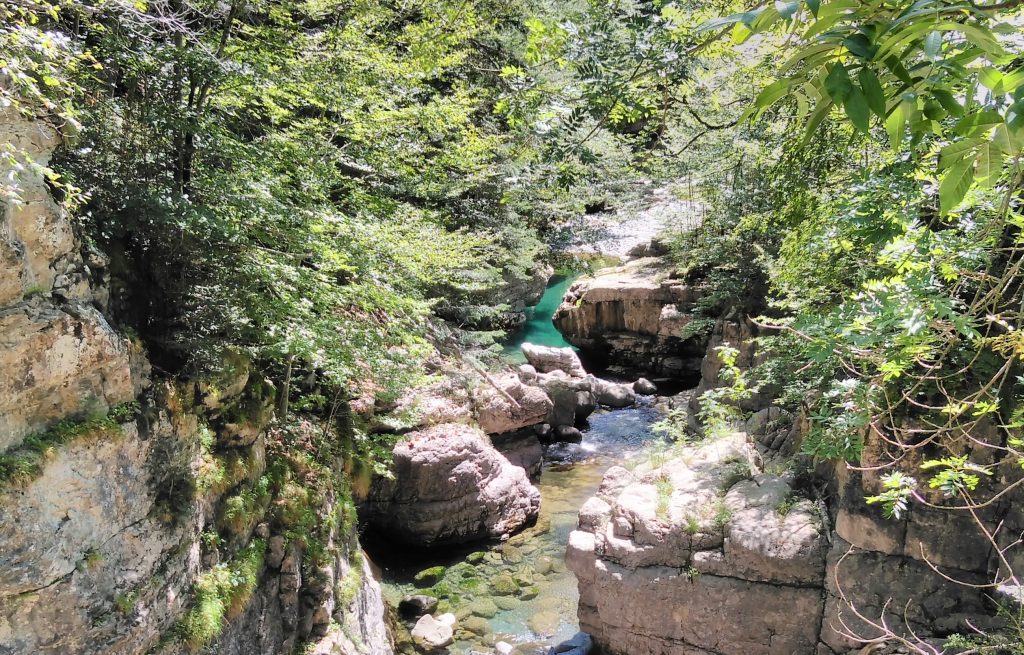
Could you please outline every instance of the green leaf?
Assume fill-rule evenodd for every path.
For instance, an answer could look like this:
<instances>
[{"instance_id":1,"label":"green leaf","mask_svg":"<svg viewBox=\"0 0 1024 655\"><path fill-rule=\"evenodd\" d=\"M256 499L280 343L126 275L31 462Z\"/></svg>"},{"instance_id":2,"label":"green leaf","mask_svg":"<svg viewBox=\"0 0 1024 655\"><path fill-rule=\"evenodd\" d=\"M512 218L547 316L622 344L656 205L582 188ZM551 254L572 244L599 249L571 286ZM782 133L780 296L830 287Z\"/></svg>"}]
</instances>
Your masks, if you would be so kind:
<instances>
[{"instance_id":1,"label":"green leaf","mask_svg":"<svg viewBox=\"0 0 1024 655\"><path fill-rule=\"evenodd\" d=\"M949 169L942 178L939 185L940 212L944 215L956 208L961 202L972 185L974 177L974 158L964 158Z\"/></svg>"},{"instance_id":2,"label":"green leaf","mask_svg":"<svg viewBox=\"0 0 1024 655\"><path fill-rule=\"evenodd\" d=\"M844 102L852 89L852 83L845 66L840 63L837 63L832 65L827 76L824 81L824 89L836 104L840 104Z\"/></svg>"},{"instance_id":3,"label":"green leaf","mask_svg":"<svg viewBox=\"0 0 1024 655\"><path fill-rule=\"evenodd\" d=\"M817 18L820 10L820 0L806 0L808 8L814 17Z\"/></svg>"},{"instance_id":4,"label":"green leaf","mask_svg":"<svg viewBox=\"0 0 1024 655\"><path fill-rule=\"evenodd\" d=\"M900 151L909 114L908 103L904 102L900 102L889 115L885 122L885 126L889 137L890 147L895 151Z\"/></svg>"},{"instance_id":5,"label":"green leaf","mask_svg":"<svg viewBox=\"0 0 1024 655\"><path fill-rule=\"evenodd\" d=\"M783 97L788 93L793 82L791 79L782 79L771 84L761 91L755 99L755 106L761 109L766 109Z\"/></svg>"},{"instance_id":6,"label":"green leaf","mask_svg":"<svg viewBox=\"0 0 1024 655\"><path fill-rule=\"evenodd\" d=\"M963 106L959 104L951 93L944 89L932 89L931 92L933 96L950 115L958 117L963 115L964 111Z\"/></svg>"},{"instance_id":7,"label":"green leaf","mask_svg":"<svg viewBox=\"0 0 1024 655\"><path fill-rule=\"evenodd\" d=\"M806 143L815 132L820 124L824 119L833 105L832 99L827 96L823 96L819 101L809 118L804 130L804 143Z\"/></svg>"},{"instance_id":8,"label":"green leaf","mask_svg":"<svg viewBox=\"0 0 1024 655\"><path fill-rule=\"evenodd\" d=\"M874 56L877 51L877 47L873 45L865 35L861 34L854 34L843 41L843 45L852 53L858 57L863 59L870 60Z\"/></svg>"},{"instance_id":9,"label":"green leaf","mask_svg":"<svg viewBox=\"0 0 1024 655\"><path fill-rule=\"evenodd\" d=\"M1009 128L1014 131L1017 131L1024 127L1024 100L1019 100L1015 102L1008 108L1006 116L1006 123Z\"/></svg>"},{"instance_id":10,"label":"green leaf","mask_svg":"<svg viewBox=\"0 0 1024 655\"><path fill-rule=\"evenodd\" d=\"M977 156L977 166L975 174L975 178L980 188L987 189L994 187L998 181L1003 169L1003 154L1001 149L997 143L991 141L984 144L979 148Z\"/></svg>"},{"instance_id":11,"label":"green leaf","mask_svg":"<svg viewBox=\"0 0 1024 655\"><path fill-rule=\"evenodd\" d=\"M964 136L970 137L983 135L996 126L1003 123L1003 117L997 112L993 110L982 110L967 115L960 120L954 127L955 132Z\"/></svg>"},{"instance_id":12,"label":"green leaf","mask_svg":"<svg viewBox=\"0 0 1024 655\"><path fill-rule=\"evenodd\" d=\"M858 74L858 81L862 89L869 108L880 118L884 119L886 114L886 101L884 91L875 73L870 69L866 67L860 70Z\"/></svg>"},{"instance_id":13,"label":"green leaf","mask_svg":"<svg viewBox=\"0 0 1024 655\"><path fill-rule=\"evenodd\" d=\"M844 104L844 108L851 121L857 129L863 133L867 133L869 128L870 118L870 112L867 101L864 94L858 86L852 86Z\"/></svg>"},{"instance_id":14,"label":"green leaf","mask_svg":"<svg viewBox=\"0 0 1024 655\"><path fill-rule=\"evenodd\" d=\"M795 0L790 2L783 2L780 0L776 0L775 7L782 19L788 21L795 15L799 7L799 2Z\"/></svg>"},{"instance_id":15,"label":"green leaf","mask_svg":"<svg viewBox=\"0 0 1024 655\"><path fill-rule=\"evenodd\" d=\"M923 48L926 55L929 59L934 60L937 58L940 52L942 43L942 34L938 31L931 31L925 38L923 44Z\"/></svg>"},{"instance_id":16,"label":"green leaf","mask_svg":"<svg viewBox=\"0 0 1024 655\"><path fill-rule=\"evenodd\" d=\"M984 141L979 138L969 138L955 142L941 149L939 155L938 171L946 170L969 155L973 158L976 148Z\"/></svg>"},{"instance_id":17,"label":"green leaf","mask_svg":"<svg viewBox=\"0 0 1024 655\"><path fill-rule=\"evenodd\" d=\"M979 73L979 81L982 85L991 90L996 94L1002 94L1002 89L1003 73L992 67L984 67Z\"/></svg>"}]
</instances>

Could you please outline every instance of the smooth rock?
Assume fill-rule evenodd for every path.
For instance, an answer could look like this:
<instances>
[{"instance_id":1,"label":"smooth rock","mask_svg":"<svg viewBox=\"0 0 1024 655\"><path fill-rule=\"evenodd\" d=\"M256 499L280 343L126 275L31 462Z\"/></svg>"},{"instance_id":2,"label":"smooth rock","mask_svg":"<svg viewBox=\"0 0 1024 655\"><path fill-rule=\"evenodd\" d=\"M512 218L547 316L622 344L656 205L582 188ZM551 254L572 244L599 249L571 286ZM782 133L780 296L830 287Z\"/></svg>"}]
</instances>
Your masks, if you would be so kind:
<instances>
[{"instance_id":1,"label":"smooth rock","mask_svg":"<svg viewBox=\"0 0 1024 655\"><path fill-rule=\"evenodd\" d=\"M554 433L554 439L556 442L567 443L580 443L583 439L583 435L580 430L572 426L564 425L560 425L555 428Z\"/></svg>"},{"instance_id":2,"label":"smooth rock","mask_svg":"<svg viewBox=\"0 0 1024 655\"><path fill-rule=\"evenodd\" d=\"M596 401L600 404L615 408L620 408L633 405L636 401L635 393L630 385L616 383L596 378L592 378L593 389Z\"/></svg>"},{"instance_id":3,"label":"smooth rock","mask_svg":"<svg viewBox=\"0 0 1024 655\"><path fill-rule=\"evenodd\" d=\"M593 640L590 635L584 632L579 632L570 639L563 642L552 648L548 651L548 655L588 655L593 651L594 647Z\"/></svg>"},{"instance_id":4,"label":"smooth rock","mask_svg":"<svg viewBox=\"0 0 1024 655\"><path fill-rule=\"evenodd\" d=\"M449 615L445 615L436 619L430 615L425 615L418 620L411 632L412 639L417 648L423 652L430 653L446 647L454 642L454 632L452 627L455 622L455 616L451 615L451 623L440 620Z\"/></svg>"},{"instance_id":5,"label":"smooth rock","mask_svg":"<svg viewBox=\"0 0 1024 655\"><path fill-rule=\"evenodd\" d=\"M410 544L423 547L507 536L536 518L540 504L540 492L531 485L525 469L512 464L495 449L486 435L471 426L459 424L445 424L410 433L395 446L391 470L392 478L379 477L374 480L368 498L360 507L360 515L371 528L394 536Z\"/></svg>"},{"instance_id":6,"label":"smooth rock","mask_svg":"<svg viewBox=\"0 0 1024 655\"><path fill-rule=\"evenodd\" d=\"M645 378L638 378L633 384L633 390L637 393L643 395L652 395L657 393L658 387L652 382Z\"/></svg>"},{"instance_id":7,"label":"smooth rock","mask_svg":"<svg viewBox=\"0 0 1024 655\"><path fill-rule=\"evenodd\" d=\"M558 370L563 371L573 377L584 377L586 373L577 353L571 348L567 347L562 348L543 346L530 343L524 343L521 348L523 353L527 360L538 372L547 373Z\"/></svg>"}]
</instances>

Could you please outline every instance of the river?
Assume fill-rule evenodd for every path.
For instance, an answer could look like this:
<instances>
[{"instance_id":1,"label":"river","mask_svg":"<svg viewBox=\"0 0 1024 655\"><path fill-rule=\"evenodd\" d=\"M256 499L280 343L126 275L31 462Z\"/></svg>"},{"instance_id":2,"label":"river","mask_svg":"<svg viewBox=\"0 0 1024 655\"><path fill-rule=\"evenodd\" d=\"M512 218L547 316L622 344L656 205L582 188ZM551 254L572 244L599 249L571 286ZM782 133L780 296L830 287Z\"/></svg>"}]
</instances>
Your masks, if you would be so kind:
<instances>
[{"instance_id":1,"label":"river","mask_svg":"<svg viewBox=\"0 0 1024 655\"><path fill-rule=\"evenodd\" d=\"M448 651L454 655L492 651L499 640L514 646L516 655L539 655L578 632L577 613L578 592L575 576L564 568L564 553L570 532L575 528L579 507L597 491L605 471L614 464L627 464L643 456L643 450L656 439L650 427L661 415L644 399L635 408L596 411L590 418L581 444L556 444L549 447L538 485L543 500L537 524L503 543L466 549L450 548L437 554L375 548L372 556L380 569L387 602L395 607L406 594L426 594L441 599L436 613L453 612L459 620L456 633L457 641ZM553 277L538 305L529 311L526 324L506 345L506 357L513 362L523 361L519 345L525 342L562 347L569 345L550 321L565 292L578 273ZM417 575L425 571L429 574L416 581Z\"/></svg>"},{"instance_id":2,"label":"river","mask_svg":"<svg viewBox=\"0 0 1024 655\"><path fill-rule=\"evenodd\" d=\"M598 490L604 472L613 465L628 465L644 457L645 448L657 440L650 427L662 415L646 402L635 407L617 410L600 410L591 416L581 444L559 446L561 463L546 462L538 483L542 498L541 512L536 525L500 544L427 557L413 557L407 552L375 555L377 564L381 567L385 597L394 606L407 594L428 594L442 599L437 612L454 612L459 620L456 643L448 651L454 655L468 655L474 652L492 652L495 643L502 640L516 647L517 655L540 655L577 632L577 584L574 575L564 568L564 553L570 532L576 527L578 508ZM418 572L444 566L444 575L430 586L414 582Z\"/></svg>"}]
</instances>

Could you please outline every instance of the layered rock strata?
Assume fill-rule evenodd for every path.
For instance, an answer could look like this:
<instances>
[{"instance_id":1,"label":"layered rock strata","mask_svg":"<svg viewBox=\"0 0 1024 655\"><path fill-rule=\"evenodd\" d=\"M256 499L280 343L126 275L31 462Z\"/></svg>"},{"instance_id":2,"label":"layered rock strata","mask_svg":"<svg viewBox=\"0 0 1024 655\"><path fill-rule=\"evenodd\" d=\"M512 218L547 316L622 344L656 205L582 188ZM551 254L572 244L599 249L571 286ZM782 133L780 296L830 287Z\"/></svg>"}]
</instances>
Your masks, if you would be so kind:
<instances>
[{"instance_id":1,"label":"layered rock strata","mask_svg":"<svg viewBox=\"0 0 1024 655\"><path fill-rule=\"evenodd\" d=\"M590 499L580 511L579 528L571 534L565 560L580 582L579 624L606 652L639 655L659 653L700 654L773 654L814 653L818 643L827 540L818 512L808 500L785 506L791 492L788 479L766 475L749 476L751 451L743 433L696 448L658 468L642 466L632 473L617 467L608 472L597 496Z\"/></svg>"},{"instance_id":2,"label":"layered rock strata","mask_svg":"<svg viewBox=\"0 0 1024 655\"><path fill-rule=\"evenodd\" d=\"M603 269L593 276L579 280L571 286L554 316L554 323L569 342L580 349L588 360L634 373L648 373L658 377L695 378L705 351L706 337L694 333L693 310L700 296L700 290L672 276L673 271L662 259L642 257L615 268Z\"/></svg>"}]
</instances>

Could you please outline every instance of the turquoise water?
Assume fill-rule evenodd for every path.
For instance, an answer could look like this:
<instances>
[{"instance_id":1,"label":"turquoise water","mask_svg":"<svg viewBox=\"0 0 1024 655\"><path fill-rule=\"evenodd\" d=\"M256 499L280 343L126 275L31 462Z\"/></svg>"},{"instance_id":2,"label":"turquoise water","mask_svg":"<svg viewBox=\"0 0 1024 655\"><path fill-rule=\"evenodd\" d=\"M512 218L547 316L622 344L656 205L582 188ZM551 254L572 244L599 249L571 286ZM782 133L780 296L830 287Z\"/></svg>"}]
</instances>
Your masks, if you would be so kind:
<instances>
[{"instance_id":1,"label":"turquoise water","mask_svg":"<svg viewBox=\"0 0 1024 655\"><path fill-rule=\"evenodd\" d=\"M451 612L457 616L456 642L449 650L450 655L468 655L491 651L499 640L515 646L514 655L545 655L550 648L577 633L578 590L576 577L564 567L564 554L570 532L576 528L580 506L598 490L605 470L614 465L627 465L643 460L651 445L662 442L650 427L662 415L648 404L620 410L598 410L590 418L582 443L571 445L577 450L570 465L545 465L537 485L543 498L537 524L501 544L481 544L429 554L399 548L392 551L369 550L376 563L380 566L385 600L394 607L405 594L426 593L442 600L436 613ZM440 582L430 588L417 588L412 579L416 572L435 565L448 567ZM499 595L489 584L501 576L514 578L519 586L513 594ZM492 602L496 607L480 611ZM408 620L405 628L411 628L414 621Z\"/></svg>"},{"instance_id":2,"label":"turquoise water","mask_svg":"<svg viewBox=\"0 0 1024 655\"><path fill-rule=\"evenodd\" d=\"M577 271L564 275L557 275L552 277L542 297L537 305L526 310L527 319L522 329L511 335L509 342L504 346L504 352L507 357L517 363L525 363L520 348L522 344L527 342L545 346L566 347L571 346L553 324L552 318L568 288L581 275Z\"/></svg>"}]
</instances>

